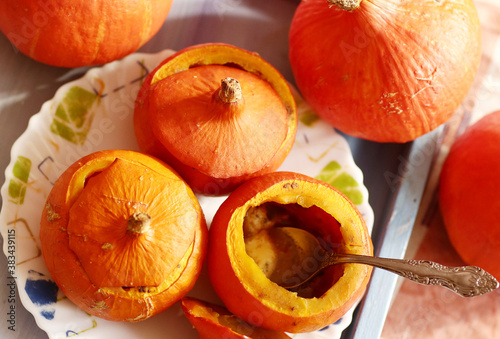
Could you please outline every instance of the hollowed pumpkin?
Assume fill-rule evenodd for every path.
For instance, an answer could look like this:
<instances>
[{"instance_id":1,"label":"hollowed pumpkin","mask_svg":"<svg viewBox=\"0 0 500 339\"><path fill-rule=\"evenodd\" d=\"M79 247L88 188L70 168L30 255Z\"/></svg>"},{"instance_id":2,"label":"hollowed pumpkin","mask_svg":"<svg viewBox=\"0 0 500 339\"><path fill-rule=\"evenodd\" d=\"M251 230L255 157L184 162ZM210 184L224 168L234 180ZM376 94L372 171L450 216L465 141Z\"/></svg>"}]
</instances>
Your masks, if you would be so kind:
<instances>
[{"instance_id":1,"label":"hollowed pumpkin","mask_svg":"<svg viewBox=\"0 0 500 339\"><path fill-rule=\"evenodd\" d=\"M22 53L35 60L50 65L62 67L77 67L104 64L121 58L137 50L152 38L159 30L163 24L171 8L172 0L117 1L101 0L92 1L80 0L37 1L32 0L19 0L15 1L0 1L0 29L15 47L19 49Z\"/></svg>"},{"instance_id":2,"label":"hollowed pumpkin","mask_svg":"<svg viewBox=\"0 0 500 339\"><path fill-rule=\"evenodd\" d=\"M371 267L352 264L331 266L296 291L290 291L282 287L277 277L290 275L299 268L305 275L315 269L314 264L294 263L293 257L276 263L274 253L287 251L291 244L289 239L279 236L271 241L266 240L274 237L273 231L282 226L303 228L316 236L325 246L339 252L372 255L372 243L364 221L356 207L339 191L323 182L301 174L286 172L274 172L250 180L238 187L223 203L214 217L209 234L208 271L214 289L230 312L248 322L261 327L286 332L308 332L322 328L336 321L345 314L363 294L371 273Z\"/></svg>"},{"instance_id":3,"label":"hollowed pumpkin","mask_svg":"<svg viewBox=\"0 0 500 339\"><path fill-rule=\"evenodd\" d=\"M86 156L69 167L56 182L48 197L41 219L40 239L43 256L48 269L56 284L69 299L88 313L104 319L118 321L137 321L146 319L166 309L185 295L193 286L200 272L206 251L208 229L198 201L186 183L167 165L147 155L131 151L108 150L94 153Z\"/></svg>"},{"instance_id":4,"label":"hollowed pumpkin","mask_svg":"<svg viewBox=\"0 0 500 339\"><path fill-rule=\"evenodd\" d=\"M479 19L473 0L446 1L434 0L403 1L385 0L309 0L300 2L292 21L289 34L289 58L297 85L305 99L325 121L343 132L359 138L380 142L408 142L434 129L449 119L464 99L473 83L481 57L481 32Z\"/></svg>"},{"instance_id":5,"label":"hollowed pumpkin","mask_svg":"<svg viewBox=\"0 0 500 339\"><path fill-rule=\"evenodd\" d=\"M291 338L285 334L278 331L269 330L254 326L231 314L228 310L223 307L193 298L184 297L181 302L183 311L187 318L198 332L200 339L222 338L227 339L282 339Z\"/></svg>"},{"instance_id":6,"label":"hollowed pumpkin","mask_svg":"<svg viewBox=\"0 0 500 339\"><path fill-rule=\"evenodd\" d=\"M180 51L166 59L147 77L138 94L135 107L134 123L137 142L142 151L156 156L173 166L184 178L194 191L208 195L224 195L249 178L276 170L282 163L293 145L297 126L296 104L288 84L277 70L256 54L230 45L212 43L193 46Z\"/></svg>"}]
</instances>

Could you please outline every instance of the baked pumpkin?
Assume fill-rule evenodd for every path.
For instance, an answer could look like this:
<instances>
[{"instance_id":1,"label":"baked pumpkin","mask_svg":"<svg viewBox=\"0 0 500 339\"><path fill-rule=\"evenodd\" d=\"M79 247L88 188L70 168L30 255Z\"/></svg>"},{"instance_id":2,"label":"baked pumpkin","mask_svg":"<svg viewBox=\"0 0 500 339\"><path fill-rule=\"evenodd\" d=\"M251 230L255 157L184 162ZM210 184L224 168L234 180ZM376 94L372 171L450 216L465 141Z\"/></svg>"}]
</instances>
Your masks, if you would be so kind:
<instances>
[{"instance_id":1,"label":"baked pumpkin","mask_svg":"<svg viewBox=\"0 0 500 339\"><path fill-rule=\"evenodd\" d=\"M53 279L63 293L74 303L88 313L107 320L132 322L143 320L163 311L182 298L194 285L201 270L207 247L207 229L204 216L196 197L184 181L167 165L154 158L134 151L108 150L90 154L71 165L57 180L46 201L41 219L40 240L44 260Z\"/></svg>"},{"instance_id":2,"label":"baked pumpkin","mask_svg":"<svg viewBox=\"0 0 500 339\"><path fill-rule=\"evenodd\" d=\"M364 292L372 270L370 266L351 264L330 266L296 290L286 289L282 283L289 279L280 279L302 270L303 275L320 264L294 261L293 241L279 232L281 227L297 227L310 232L328 248L340 252L367 255L373 255L372 243L364 220L355 206L338 190L323 182L298 173L284 172L275 172L251 179L240 186L224 201L214 216L209 233L208 269L210 280L217 294L231 313L253 325L284 332L308 332L320 329L338 320L356 303Z\"/></svg>"},{"instance_id":3,"label":"baked pumpkin","mask_svg":"<svg viewBox=\"0 0 500 339\"><path fill-rule=\"evenodd\" d=\"M289 85L278 71L256 54L228 44L209 43L189 47L176 53L165 60L146 78L137 96L134 114L134 123L136 138L141 151L155 156L165 161L179 172L195 192L210 195L224 195L249 178L277 170L293 147L297 125L296 104Z\"/></svg>"}]
</instances>

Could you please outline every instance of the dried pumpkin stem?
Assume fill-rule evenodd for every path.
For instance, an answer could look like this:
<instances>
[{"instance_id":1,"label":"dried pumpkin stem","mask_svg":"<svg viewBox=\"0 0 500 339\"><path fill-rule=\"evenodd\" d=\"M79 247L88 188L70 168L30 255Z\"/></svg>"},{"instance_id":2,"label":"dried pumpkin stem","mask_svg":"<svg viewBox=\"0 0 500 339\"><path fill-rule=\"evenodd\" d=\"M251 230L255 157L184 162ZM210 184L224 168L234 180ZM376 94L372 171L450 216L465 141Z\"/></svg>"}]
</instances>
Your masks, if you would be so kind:
<instances>
[{"instance_id":1,"label":"dried pumpkin stem","mask_svg":"<svg viewBox=\"0 0 500 339\"><path fill-rule=\"evenodd\" d=\"M339 8L346 11L351 12L359 8L360 4L363 0L327 0L327 2L331 5L337 6Z\"/></svg>"},{"instance_id":2,"label":"dried pumpkin stem","mask_svg":"<svg viewBox=\"0 0 500 339\"><path fill-rule=\"evenodd\" d=\"M147 213L143 212L134 212L129 218L127 224L127 231L133 234L141 234L147 232L150 227L152 218Z\"/></svg>"},{"instance_id":3,"label":"dried pumpkin stem","mask_svg":"<svg viewBox=\"0 0 500 339\"><path fill-rule=\"evenodd\" d=\"M221 81L221 86L219 90L219 97L222 102L227 103L232 103L237 102L242 99L242 94L241 87L239 81L231 77L227 77Z\"/></svg>"}]
</instances>

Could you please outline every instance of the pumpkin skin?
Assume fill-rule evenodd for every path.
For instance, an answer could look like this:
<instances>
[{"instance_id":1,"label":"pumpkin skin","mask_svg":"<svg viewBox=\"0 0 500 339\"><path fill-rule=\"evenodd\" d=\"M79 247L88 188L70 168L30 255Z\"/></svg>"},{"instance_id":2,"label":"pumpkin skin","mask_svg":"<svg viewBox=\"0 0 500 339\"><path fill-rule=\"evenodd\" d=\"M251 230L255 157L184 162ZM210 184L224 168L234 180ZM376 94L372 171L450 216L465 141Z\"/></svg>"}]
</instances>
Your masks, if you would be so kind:
<instances>
[{"instance_id":1,"label":"pumpkin skin","mask_svg":"<svg viewBox=\"0 0 500 339\"><path fill-rule=\"evenodd\" d=\"M313 289L318 288L317 293L304 297L299 290L293 293L270 280L247 252L243 227L244 221L251 208L271 203L288 209L299 221L296 226L307 230L341 252L372 255L373 251L371 239L363 219L355 206L340 192L328 184L301 174L288 172L275 172L251 179L233 191L216 212L209 231L209 250L207 258L209 277L214 289L229 311L238 317L256 326L289 333L308 332L320 329L340 319L355 303L363 294L371 274L372 267L364 265L337 265L329 267L323 276L317 277L315 282L311 282Z\"/></svg>"},{"instance_id":2,"label":"pumpkin skin","mask_svg":"<svg viewBox=\"0 0 500 339\"><path fill-rule=\"evenodd\" d=\"M487 115L468 128L453 144L443 166L439 184L439 201L443 219L450 241L460 256L467 264L481 267L493 275L496 279L500 279L500 217L498 213L500 209L500 197L497 192L500 187L500 156L500 110Z\"/></svg>"},{"instance_id":3,"label":"pumpkin skin","mask_svg":"<svg viewBox=\"0 0 500 339\"><path fill-rule=\"evenodd\" d=\"M193 193L179 175L165 164L147 155L132 151L108 150L90 154L71 165L57 180L47 199L41 218L40 240L43 257L51 276L62 292L74 303L88 313L107 320L133 322L143 320L165 310L180 299L192 288L200 273L206 253L208 231L200 205ZM149 225L140 221L136 214L149 216Z\"/></svg>"},{"instance_id":4,"label":"pumpkin skin","mask_svg":"<svg viewBox=\"0 0 500 339\"><path fill-rule=\"evenodd\" d=\"M297 85L303 96L322 118L340 131L356 137L378 142L395 142L402 143L413 140L439 126L450 118L464 99L473 83L481 57L481 34L479 20L473 0L445 1L426 0L418 1L378 0L339 1L315 0L307 0L300 3L292 21L289 34L289 58ZM357 3L358 7L341 9L342 4Z\"/></svg>"},{"instance_id":5,"label":"pumpkin skin","mask_svg":"<svg viewBox=\"0 0 500 339\"><path fill-rule=\"evenodd\" d=\"M276 69L256 54L231 45L219 43L208 43L188 47L167 58L147 77L137 96L134 112L135 136L141 151L155 156L165 161L179 172L195 192L207 195L218 196L227 194L240 184L250 178L276 170L288 155L294 143L298 120L295 101L288 83ZM222 104L218 94L221 81L228 73L231 78L241 78L242 100Z\"/></svg>"},{"instance_id":6,"label":"pumpkin skin","mask_svg":"<svg viewBox=\"0 0 500 339\"><path fill-rule=\"evenodd\" d=\"M246 338L259 339L285 339L290 337L283 333L256 327L243 321L231 314L223 307L193 298L189 297L184 297L181 302L182 308L185 315L198 332L200 339L222 338L229 339L242 339Z\"/></svg>"},{"instance_id":7,"label":"pumpkin skin","mask_svg":"<svg viewBox=\"0 0 500 339\"><path fill-rule=\"evenodd\" d=\"M136 51L153 37L159 30L163 24L171 8L172 0L115 1L105 0L90 1L80 0L57 0L45 1L23 0L15 1L1 0L0 5L0 29L17 49L29 57L39 62L54 66L65 67L77 67L104 64L121 58Z\"/></svg>"}]
</instances>

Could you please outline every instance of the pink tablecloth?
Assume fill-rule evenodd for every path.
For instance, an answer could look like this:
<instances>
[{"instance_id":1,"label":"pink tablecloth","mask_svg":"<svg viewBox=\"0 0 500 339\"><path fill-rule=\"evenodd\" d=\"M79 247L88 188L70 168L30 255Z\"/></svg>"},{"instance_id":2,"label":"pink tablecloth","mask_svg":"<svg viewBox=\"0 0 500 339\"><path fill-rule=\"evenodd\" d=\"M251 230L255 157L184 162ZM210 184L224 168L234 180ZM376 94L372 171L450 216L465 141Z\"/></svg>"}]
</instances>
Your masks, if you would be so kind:
<instances>
[{"instance_id":1,"label":"pink tablecloth","mask_svg":"<svg viewBox=\"0 0 500 339\"><path fill-rule=\"evenodd\" d=\"M408 258L432 260L446 265L457 266L465 265L451 245L442 222L437 199L438 181L439 173L450 146L456 138L468 126L486 114L500 109L500 0L475 0L481 21L483 34L483 57L476 83L467 99L446 127L435 154L432 168L407 254ZM496 291L479 297L471 298L463 298L442 287L424 286L408 281L402 281L389 312L382 334L382 339L395 339L416 338L437 339L500 338L500 291Z\"/></svg>"}]
</instances>

